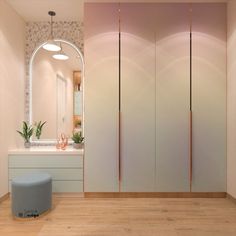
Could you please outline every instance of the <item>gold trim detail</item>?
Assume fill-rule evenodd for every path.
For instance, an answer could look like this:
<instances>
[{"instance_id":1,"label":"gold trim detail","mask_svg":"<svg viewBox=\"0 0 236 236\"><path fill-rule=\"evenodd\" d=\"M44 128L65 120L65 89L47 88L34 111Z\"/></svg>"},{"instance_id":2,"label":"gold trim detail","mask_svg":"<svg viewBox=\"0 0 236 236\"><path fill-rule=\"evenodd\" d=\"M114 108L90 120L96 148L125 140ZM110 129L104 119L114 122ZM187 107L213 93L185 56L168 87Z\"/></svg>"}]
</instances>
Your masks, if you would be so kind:
<instances>
[{"instance_id":1,"label":"gold trim detail","mask_svg":"<svg viewBox=\"0 0 236 236\"><path fill-rule=\"evenodd\" d=\"M192 135L193 137L192 126L192 111L190 111L190 116L189 120L190 118L189 137L189 180L190 188L190 192L192 192L192 174L193 160L192 155L193 151L192 146L193 140Z\"/></svg>"}]
</instances>

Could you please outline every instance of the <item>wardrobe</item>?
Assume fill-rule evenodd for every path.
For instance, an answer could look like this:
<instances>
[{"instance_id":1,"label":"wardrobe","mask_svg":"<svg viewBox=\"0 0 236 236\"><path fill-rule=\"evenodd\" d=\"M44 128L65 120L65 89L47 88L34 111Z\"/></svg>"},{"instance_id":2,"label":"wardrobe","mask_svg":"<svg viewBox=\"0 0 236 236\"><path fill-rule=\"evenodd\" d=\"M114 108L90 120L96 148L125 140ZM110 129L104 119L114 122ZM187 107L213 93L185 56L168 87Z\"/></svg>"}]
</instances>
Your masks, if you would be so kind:
<instances>
[{"instance_id":1,"label":"wardrobe","mask_svg":"<svg viewBox=\"0 0 236 236\"><path fill-rule=\"evenodd\" d=\"M85 192L226 192L226 4L222 3L119 3L85 3L85 48L84 55L85 61L84 100L85 138L84 183Z\"/></svg>"}]
</instances>

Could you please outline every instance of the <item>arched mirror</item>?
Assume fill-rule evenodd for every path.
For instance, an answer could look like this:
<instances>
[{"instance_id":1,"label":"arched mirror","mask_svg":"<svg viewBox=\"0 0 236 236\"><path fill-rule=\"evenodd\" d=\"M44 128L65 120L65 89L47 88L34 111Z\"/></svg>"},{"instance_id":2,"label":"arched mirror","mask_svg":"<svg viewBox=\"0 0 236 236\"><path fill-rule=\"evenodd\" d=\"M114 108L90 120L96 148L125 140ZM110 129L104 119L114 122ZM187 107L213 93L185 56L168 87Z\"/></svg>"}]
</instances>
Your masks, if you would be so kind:
<instances>
[{"instance_id":1,"label":"arched mirror","mask_svg":"<svg viewBox=\"0 0 236 236\"><path fill-rule=\"evenodd\" d=\"M37 122L45 122L40 140L33 138L30 142L55 142L56 140L62 133L69 137L75 132L83 131L83 91L84 63L82 54L78 48L73 44L64 40L55 40L57 44L61 46L61 52L56 52L48 51L43 48L44 44L40 45L34 52L31 59L29 68L30 89L30 124L34 124Z\"/></svg>"}]
</instances>

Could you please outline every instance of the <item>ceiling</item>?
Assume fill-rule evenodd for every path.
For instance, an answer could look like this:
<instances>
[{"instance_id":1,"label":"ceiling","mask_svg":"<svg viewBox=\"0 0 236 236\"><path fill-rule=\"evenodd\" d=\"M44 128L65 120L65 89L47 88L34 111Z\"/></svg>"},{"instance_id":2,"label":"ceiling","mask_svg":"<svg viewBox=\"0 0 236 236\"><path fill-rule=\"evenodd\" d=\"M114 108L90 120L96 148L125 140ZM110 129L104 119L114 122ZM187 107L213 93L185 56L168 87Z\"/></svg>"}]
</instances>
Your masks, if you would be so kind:
<instances>
[{"instance_id":1,"label":"ceiling","mask_svg":"<svg viewBox=\"0 0 236 236\"><path fill-rule=\"evenodd\" d=\"M55 11L57 14L54 19L57 21L64 20L71 21L75 20L75 21L84 19L83 18L83 7L84 1L82 0L6 0L18 13L20 15L24 18L25 21L46 21L50 19L48 15L48 11L51 10Z\"/></svg>"},{"instance_id":2,"label":"ceiling","mask_svg":"<svg viewBox=\"0 0 236 236\"><path fill-rule=\"evenodd\" d=\"M83 9L84 2L227 2L227 0L145 0L105 0L6 0L18 13L19 15L23 17L25 21L46 21L50 19L47 13L49 10L53 10L58 14L54 19L57 21L61 21L65 20L70 21L76 21L80 20L83 21Z\"/></svg>"}]
</instances>

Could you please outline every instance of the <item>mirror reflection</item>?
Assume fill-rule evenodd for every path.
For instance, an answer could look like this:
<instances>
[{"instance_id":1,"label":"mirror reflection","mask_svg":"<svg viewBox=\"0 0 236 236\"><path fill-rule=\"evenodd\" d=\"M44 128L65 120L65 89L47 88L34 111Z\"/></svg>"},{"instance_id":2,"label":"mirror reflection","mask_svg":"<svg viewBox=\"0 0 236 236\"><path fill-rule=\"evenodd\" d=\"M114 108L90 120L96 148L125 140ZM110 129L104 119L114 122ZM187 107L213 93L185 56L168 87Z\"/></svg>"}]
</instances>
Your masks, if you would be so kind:
<instances>
[{"instance_id":1,"label":"mirror reflection","mask_svg":"<svg viewBox=\"0 0 236 236\"><path fill-rule=\"evenodd\" d=\"M46 121L41 138L43 140L54 140L62 133L70 137L73 132L82 131L82 118L83 114L82 99L82 83L83 79L82 77L83 63L80 54L70 45L64 42L58 42L62 50L59 52L52 52L45 50L42 46L36 53L32 62L31 77L31 100L31 122L33 123L41 121Z\"/></svg>"}]
</instances>

